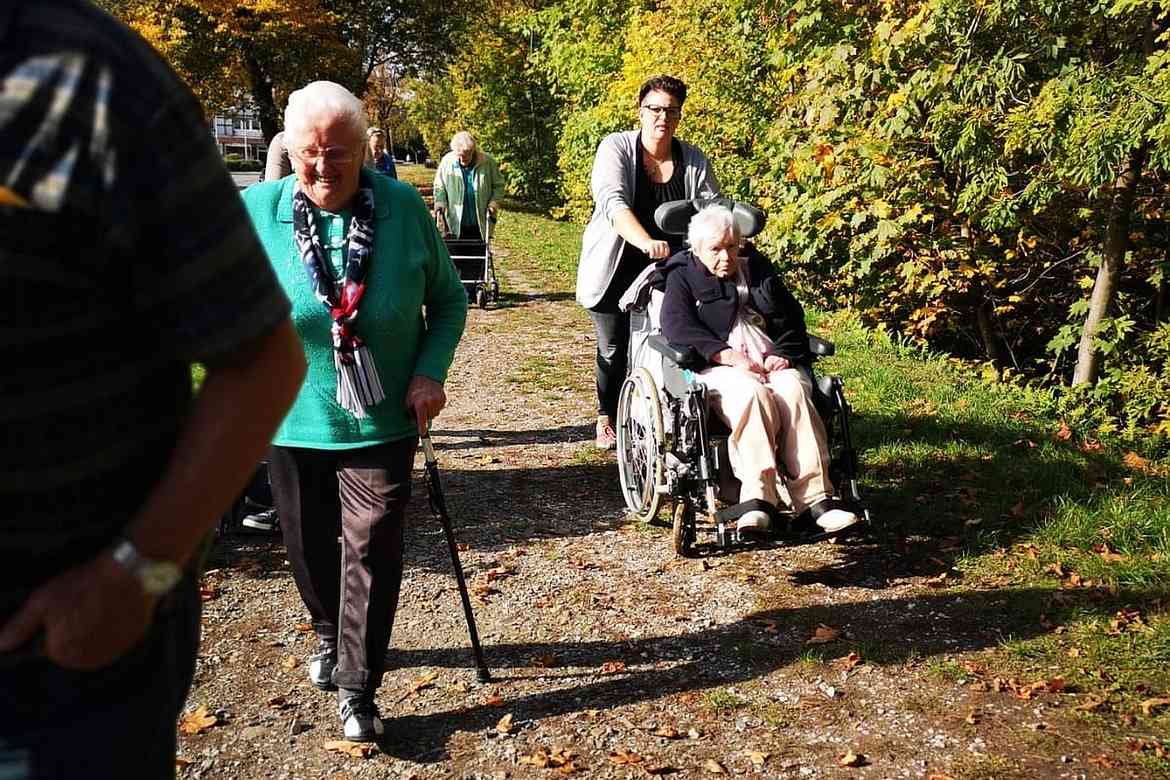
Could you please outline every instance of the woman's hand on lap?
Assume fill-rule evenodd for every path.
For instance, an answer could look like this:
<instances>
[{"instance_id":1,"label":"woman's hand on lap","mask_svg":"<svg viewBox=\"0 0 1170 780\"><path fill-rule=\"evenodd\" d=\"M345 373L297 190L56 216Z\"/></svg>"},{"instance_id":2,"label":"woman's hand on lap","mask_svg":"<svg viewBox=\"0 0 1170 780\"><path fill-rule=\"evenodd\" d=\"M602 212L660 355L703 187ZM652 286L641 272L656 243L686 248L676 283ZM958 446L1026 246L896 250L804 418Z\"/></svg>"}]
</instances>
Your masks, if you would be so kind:
<instances>
[{"instance_id":1,"label":"woman's hand on lap","mask_svg":"<svg viewBox=\"0 0 1170 780\"><path fill-rule=\"evenodd\" d=\"M765 359L763 366L767 374L776 371L780 371L788 368L792 365L786 358L774 355L768 355Z\"/></svg>"}]
</instances>

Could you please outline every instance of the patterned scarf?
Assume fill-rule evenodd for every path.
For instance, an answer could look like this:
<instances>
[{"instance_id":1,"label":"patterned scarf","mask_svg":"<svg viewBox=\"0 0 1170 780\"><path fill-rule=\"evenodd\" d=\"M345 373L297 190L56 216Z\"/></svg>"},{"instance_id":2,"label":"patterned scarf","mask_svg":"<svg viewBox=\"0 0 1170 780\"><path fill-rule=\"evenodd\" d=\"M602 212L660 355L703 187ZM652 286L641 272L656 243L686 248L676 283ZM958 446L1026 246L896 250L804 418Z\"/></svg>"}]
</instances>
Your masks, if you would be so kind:
<instances>
[{"instance_id":1,"label":"patterned scarf","mask_svg":"<svg viewBox=\"0 0 1170 780\"><path fill-rule=\"evenodd\" d=\"M344 277L339 290L330 270L327 253L322 243L314 216L313 206L304 192L298 189L293 198L293 230L299 253L315 297L326 307L333 321L331 328L337 377L336 401L357 418L365 418L366 410L384 399L384 393L373 357L354 329L359 304L366 289L366 280L373 257L374 223L374 198L372 189L364 187L358 190L353 206L345 253Z\"/></svg>"}]
</instances>

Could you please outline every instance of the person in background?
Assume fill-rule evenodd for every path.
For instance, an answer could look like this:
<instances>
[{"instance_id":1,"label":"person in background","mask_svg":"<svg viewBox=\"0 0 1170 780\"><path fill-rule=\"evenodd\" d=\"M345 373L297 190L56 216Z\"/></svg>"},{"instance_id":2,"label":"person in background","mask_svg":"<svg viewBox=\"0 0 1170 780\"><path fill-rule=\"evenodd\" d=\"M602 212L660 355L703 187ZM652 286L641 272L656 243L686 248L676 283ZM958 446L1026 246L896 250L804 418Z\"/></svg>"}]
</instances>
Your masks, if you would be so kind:
<instances>
[{"instance_id":1,"label":"person in background","mask_svg":"<svg viewBox=\"0 0 1170 780\"><path fill-rule=\"evenodd\" d=\"M5 418L0 457L0 775L8 779L174 777L177 721L194 674L200 631L199 566L208 532L243 487L302 382L306 363L289 316L289 307L209 133L200 103L142 38L84 0L9 0L0 7L0 278L6 301L0 312L0 360L9 379L0 389ZM191 369L197 361L207 370L197 393L192 388Z\"/></svg>"},{"instance_id":2,"label":"person in background","mask_svg":"<svg viewBox=\"0 0 1170 780\"><path fill-rule=\"evenodd\" d=\"M292 167L284 141L284 132L280 131L274 136L269 146L266 158L263 180L270 181L284 178L292 173Z\"/></svg>"},{"instance_id":3,"label":"person in background","mask_svg":"<svg viewBox=\"0 0 1170 780\"><path fill-rule=\"evenodd\" d=\"M648 263L666 258L681 248L681 237L666 236L653 222L653 213L660 204L673 200L716 197L720 188L707 157L697 148L675 137L688 87L677 78L657 75L642 84L637 98L639 129L614 133L602 140L597 150L590 180L595 208L583 235L576 285L576 300L590 312L597 339L595 378L598 398L595 443L599 449L612 449L616 446L615 421L620 391L625 378L629 337L629 314L619 311L618 302L624 292Z\"/></svg>"},{"instance_id":4,"label":"person in background","mask_svg":"<svg viewBox=\"0 0 1170 780\"><path fill-rule=\"evenodd\" d=\"M318 80L291 94L285 114L285 139L295 172L292 177L259 183L245 191L244 200L277 275L293 305L293 319L308 356L308 380L274 438L270 458L271 485L295 581L320 643L307 669L310 682L321 689L337 688L342 733L347 740L371 741L385 733L375 697L382 678L402 576L403 523L418 435L447 402L443 385L466 320L467 299L460 279L419 193L411 186L365 168L366 116L362 102L338 84Z\"/></svg>"},{"instance_id":5,"label":"person in background","mask_svg":"<svg viewBox=\"0 0 1170 780\"><path fill-rule=\"evenodd\" d=\"M385 150L385 134L380 128L369 128L367 132L367 148L366 165L394 179L398 178L394 158Z\"/></svg>"},{"instance_id":6,"label":"person in background","mask_svg":"<svg viewBox=\"0 0 1170 780\"><path fill-rule=\"evenodd\" d=\"M434 198L435 210L446 223L448 232L460 239L483 240L487 232L485 226L488 220L495 218L498 203L504 194L504 182L494 158L479 148L474 137L468 131L460 131L453 136L450 143L451 149L440 161L434 179Z\"/></svg>"}]
</instances>

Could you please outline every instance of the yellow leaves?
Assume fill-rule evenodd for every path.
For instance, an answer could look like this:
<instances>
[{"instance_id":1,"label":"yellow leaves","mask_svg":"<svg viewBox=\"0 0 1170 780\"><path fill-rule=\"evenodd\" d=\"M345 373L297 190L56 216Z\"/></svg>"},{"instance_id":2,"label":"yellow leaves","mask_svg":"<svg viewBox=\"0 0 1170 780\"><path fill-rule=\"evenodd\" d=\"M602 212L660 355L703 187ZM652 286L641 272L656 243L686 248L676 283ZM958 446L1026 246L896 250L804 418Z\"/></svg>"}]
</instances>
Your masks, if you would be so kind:
<instances>
[{"instance_id":1,"label":"yellow leaves","mask_svg":"<svg viewBox=\"0 0 1170 780\"><path fill-rule=\"evenodd\" d=\"M514 729L513 718L513 714L509 713L500 718L495 727L496 732L502 735L507 735L512 733Z\"/></svg>"},{"instance_id":2,"label":"yellow leaves","mask_svg":"<svg viewBox=\"0 0 1170 780\"><path fill-rule=\"evenodd\" d=\"M887 219L891 212L890 204L880 199L870 203L869 212L879 219Z\"/></svg>"},{"instance_id":3,"label":"yellow leaves","mask_svg":"<svg viewBox=\"0 0 1170 780\"><path fill-rule=\"evenodd\" d=\"M837 764L842 767L858 767L865 766L868 762L865 756L850 750L838 757Z\"/></svg>"},{"instance_id":4,"label":"yellow leaves","mask_svg":"<svg viewBox=\"0 0 1170 780\"><path fill-rule=\"evenodd\" d=\"M551 753L538 746L531 754L523 755L518 759L518 763L539 768L549 768L557 770L561 774L568 775L579 771L583 768L574 761L575 754L568 750L562 748L553 750Z\"/></svg>"},{"instance_id":5,"label":"yellow leaves","mask_svg":"<svg viewBox=\"0 0 1170 780\"><path fill-rule=\"evenodd\" d=\"M219 717L213 713L209 713L205 705L201 705L195 710L184 714L180 719L178 728L181 733L191 736L200 734L220 723Z\"/></svg>"},{"instance_id":6,"label":"yellow leaves","mask_svg":"<svg viewBox=\"0 0 1170 780\"><path fill-rule=\"evenodd\" d=\"M709 758L704 761L703 768L708 774L727 775L728 773L727 769L718 761Z\"/></svg>"}]
</instances>

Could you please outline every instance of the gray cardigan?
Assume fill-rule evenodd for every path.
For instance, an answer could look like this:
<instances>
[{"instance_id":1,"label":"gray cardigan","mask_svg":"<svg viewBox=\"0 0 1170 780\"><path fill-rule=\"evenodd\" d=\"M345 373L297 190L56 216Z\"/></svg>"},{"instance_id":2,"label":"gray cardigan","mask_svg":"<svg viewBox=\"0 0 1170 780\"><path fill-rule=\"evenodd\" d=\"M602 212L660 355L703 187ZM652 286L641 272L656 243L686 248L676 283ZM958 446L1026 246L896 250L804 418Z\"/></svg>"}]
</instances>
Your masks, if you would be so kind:
<instances>
[{"instance_id":1,"label":"gray cardigan","mask_svg":"<svg viewBox=\"0 0 1170 780\"><path fill-rule=\"evenodd\" d=\"M595 208L582 240L582 249L577 272L576 300L588 309L601 300L614 274L626 243L614 227L614 214L623 209L632 209L634 204L639 130L611 133L599 145L591 173L591 187ZM683 153L684 181L686 198L713 197L719 194L718 182L707 158L698 148L680 140Z\"/></svg>"}]
</instances>

